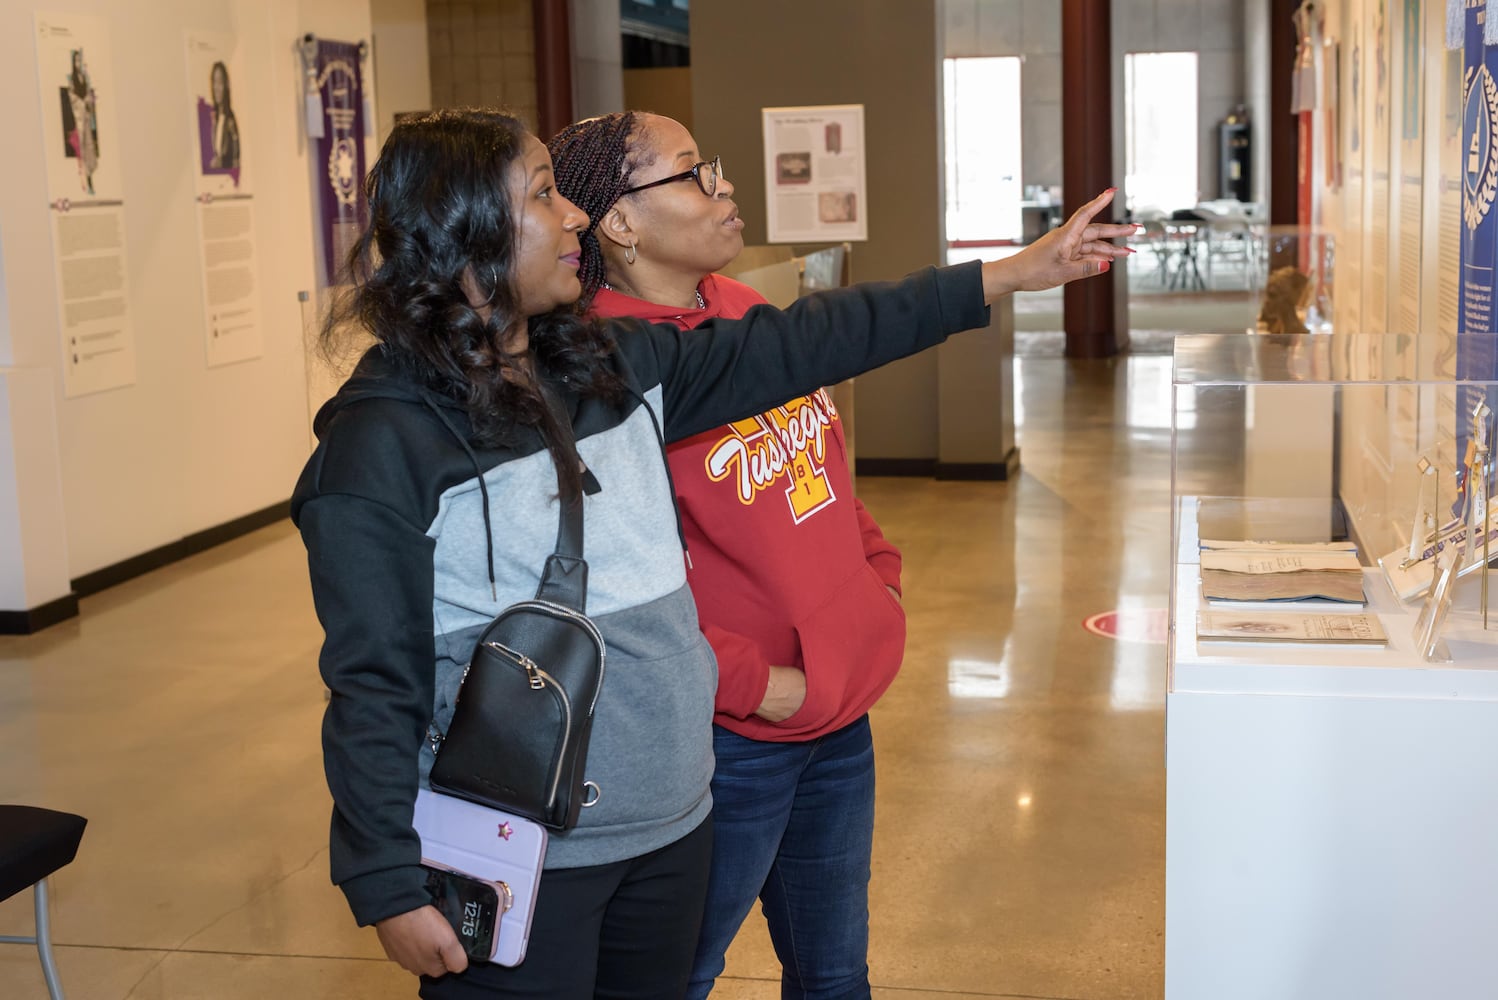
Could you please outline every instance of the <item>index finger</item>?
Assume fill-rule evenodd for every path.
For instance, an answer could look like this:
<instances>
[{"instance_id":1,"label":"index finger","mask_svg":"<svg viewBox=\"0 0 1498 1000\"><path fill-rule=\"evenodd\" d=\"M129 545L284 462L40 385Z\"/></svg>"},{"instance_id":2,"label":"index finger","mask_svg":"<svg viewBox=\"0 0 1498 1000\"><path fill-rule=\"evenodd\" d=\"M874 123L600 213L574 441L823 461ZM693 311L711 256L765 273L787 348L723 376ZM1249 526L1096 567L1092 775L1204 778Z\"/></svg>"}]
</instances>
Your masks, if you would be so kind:
<instances>
[{"instance_id":1,"label":"index finger","mask_svg":"<svg viewBox=\"0 0 1498 1000\"><path fill-rule=\"evenodd\" d=\"M1076 210L1068 220L1068 224L1074 226L1088 226L1095 216L1112 202L1116 193L1117 188L1109 188Z\"/></svg>"},{"instance_id":2,"label":"index finger","mask_svg":"<svg viewBox=\"0 0 1498 1000\"><path fill-rule=\"evenodd\" d=\"M1115 187L1109 187L1089 201L1085 207L1101 207L1111 203L1118 189Z\"/></svg>"}]
</instances>

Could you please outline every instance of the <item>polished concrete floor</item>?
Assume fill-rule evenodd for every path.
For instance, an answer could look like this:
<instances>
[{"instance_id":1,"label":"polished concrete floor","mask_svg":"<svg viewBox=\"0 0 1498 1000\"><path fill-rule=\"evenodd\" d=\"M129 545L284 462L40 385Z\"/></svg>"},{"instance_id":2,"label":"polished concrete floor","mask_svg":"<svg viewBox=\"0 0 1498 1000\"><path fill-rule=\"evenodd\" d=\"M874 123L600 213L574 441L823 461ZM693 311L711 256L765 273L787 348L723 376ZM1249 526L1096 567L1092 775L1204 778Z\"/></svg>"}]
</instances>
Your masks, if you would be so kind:
<instances>
[{"instance_id":1,"label":"polished concrete floor","mask_svg":"<svg viewBox=\"0 0 1498 1000\"><path fill-rule=\"evenodd\" d=\"M1090 614L1122 608L1144 619L1165 604L1168 582L1170 395L1168 356L1107 362L1019 361L1017 393L1023 472L1007 484L863 478L859 493L905 554L910 639L903 674L873 714L879 764L870 964L878 1000L995 997L1125 1000L1163 994L1165 647L1157 642L1105 638L1083 629ZM84 600L82 616L32 637L0 637L0 799L79 811L91 821L78 860L54 878L54 931L64 984L72 1000L320 1000L414 996L414 981L383 959L373 933L356 928L327 876L327 802L317 739L324 694L314 666L320 633L311 610L301 544L289 524L280 524ZM757 913L735 943L717 996L733 1000L778 998L777 967ZM46 996L34 950L0 945L0 998L24 1000ZM29 932L30 893L0 904L0 934Z\"/></svg>"}]
</instances>

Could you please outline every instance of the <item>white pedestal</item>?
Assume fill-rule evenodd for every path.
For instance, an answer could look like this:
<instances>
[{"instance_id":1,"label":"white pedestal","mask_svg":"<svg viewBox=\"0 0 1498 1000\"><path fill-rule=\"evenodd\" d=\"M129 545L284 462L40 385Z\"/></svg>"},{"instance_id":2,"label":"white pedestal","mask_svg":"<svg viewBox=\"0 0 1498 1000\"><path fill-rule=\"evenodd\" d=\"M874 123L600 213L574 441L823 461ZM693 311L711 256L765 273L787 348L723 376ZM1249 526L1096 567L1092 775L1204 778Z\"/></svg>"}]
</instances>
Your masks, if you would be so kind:
<instances>
[{"instance_id":1,"label":"white pedestal","mask_svg":"<svg viewBox=\"0 0 1498 1000\"><path fill-rule=\"evenodd\" d=\"M1498 997L1498 632L1484 634L1474 609L1477 581L1462 581L1449 635L1454 663L1431 666L1420 661L1410 638L1417 606L1400 607L1377 571L1370 571L1364 587L1391 640L1388 649L1198 645L1193 615L1201 603L1193 538L1183 538L1178 555L1171 678L1167 704L1166 1000L1395 1000Z\"/></svg>"}]
</instances>

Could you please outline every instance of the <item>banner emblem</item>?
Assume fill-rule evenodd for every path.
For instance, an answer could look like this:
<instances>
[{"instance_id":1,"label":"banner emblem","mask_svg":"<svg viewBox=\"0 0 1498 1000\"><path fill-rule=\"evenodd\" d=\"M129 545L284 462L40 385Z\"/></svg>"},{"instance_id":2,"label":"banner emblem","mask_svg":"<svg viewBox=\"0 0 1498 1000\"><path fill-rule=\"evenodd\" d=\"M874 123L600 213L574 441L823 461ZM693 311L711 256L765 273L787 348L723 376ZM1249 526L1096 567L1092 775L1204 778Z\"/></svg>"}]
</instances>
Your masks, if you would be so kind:
<instances>
[{"instance_id":1,"label":"banner emblem","mask_svg":"<svg viewBox=\"0 0 1498 1000\"><path fill-rule=\"evenodd\" d=\"M1498 193L1498 143L1494 140L1498 131L1498 86L1486 65L1468 68L1463 88L1466 94L1463 134L1468 137L1464 175L1463 219L1468 229L1474 232L1487 216Z\"/></svg>"}]
</instances>

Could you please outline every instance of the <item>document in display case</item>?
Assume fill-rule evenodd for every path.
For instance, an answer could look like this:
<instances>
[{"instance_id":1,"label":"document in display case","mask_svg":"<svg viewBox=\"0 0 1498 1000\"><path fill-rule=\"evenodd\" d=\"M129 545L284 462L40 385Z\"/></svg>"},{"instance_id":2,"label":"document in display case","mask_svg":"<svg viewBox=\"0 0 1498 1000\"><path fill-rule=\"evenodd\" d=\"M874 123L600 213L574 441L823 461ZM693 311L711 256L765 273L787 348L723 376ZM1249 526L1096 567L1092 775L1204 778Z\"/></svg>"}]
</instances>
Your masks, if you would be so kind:
<instances>
[{"instance_id":1,"label":"document in display case","mask_svg":"<svg viewBox=\"0 0 1498 1000\"><path fill-rule=\"evenodd\" d=\"M1199 642L1332 644L1343 645L1384 646L1387 640L1378 617L1366 614L1308 614L1296 612L1272 611L1256 613L1251 611L1220 611L1216 612L1199 612L1197 616L1197 637Z\"/></svg>"},{"instance_id":2,"label":"document in display case","mask_svg":"<svg viewBox=\"0 0 1498 1000\"><path fill-rule=\"evenodd\" d=\"M1498 519L1487 508L1494 480L1490 445L1498 383L1458 378L1449 337L1337 335L1198 335L1177 337L1173 383L1171 632L1167 646L1166 999L1252 1000L1269 996L1358 996L1360 1000L1489 995L1498 979L1498 960L1486 943L1498 930L1498 669L1498 607L1487 616L1489 560L1498 556ZM1292 584L1329 572L1360 578L1362 602L1223 601L1211 580L1225 571Z\"/></svg>"},{"instance_id":3,"label":"document in display case","mask_svg":"<svg viewBox=\"0 0 1498 1000\"><path fill-rule=\"evenodd\" d=\"M1493 411L1483 398L1498 402L1498 383L1456 379L1450 344L1432 336L1340 335L1203 335L1178 338L1173 391L1173 478L1176 597L1191 604L1173 608L1172 621L1193 620L1182 612L1292 602L1298 610L1363 610L1373 604L1376 590L1406 622L1388 622L1393 647L1405 643L1427 661L1467 656L1498 658L1498 615L1483 611L1498 595L1485 582L1498 540L1498 518L1491 509ZM1450 580L1433 592L1443 551L1459 550ZM1416 624L1429 642L1416 642Z\"/></svg>"}]
</instances>

